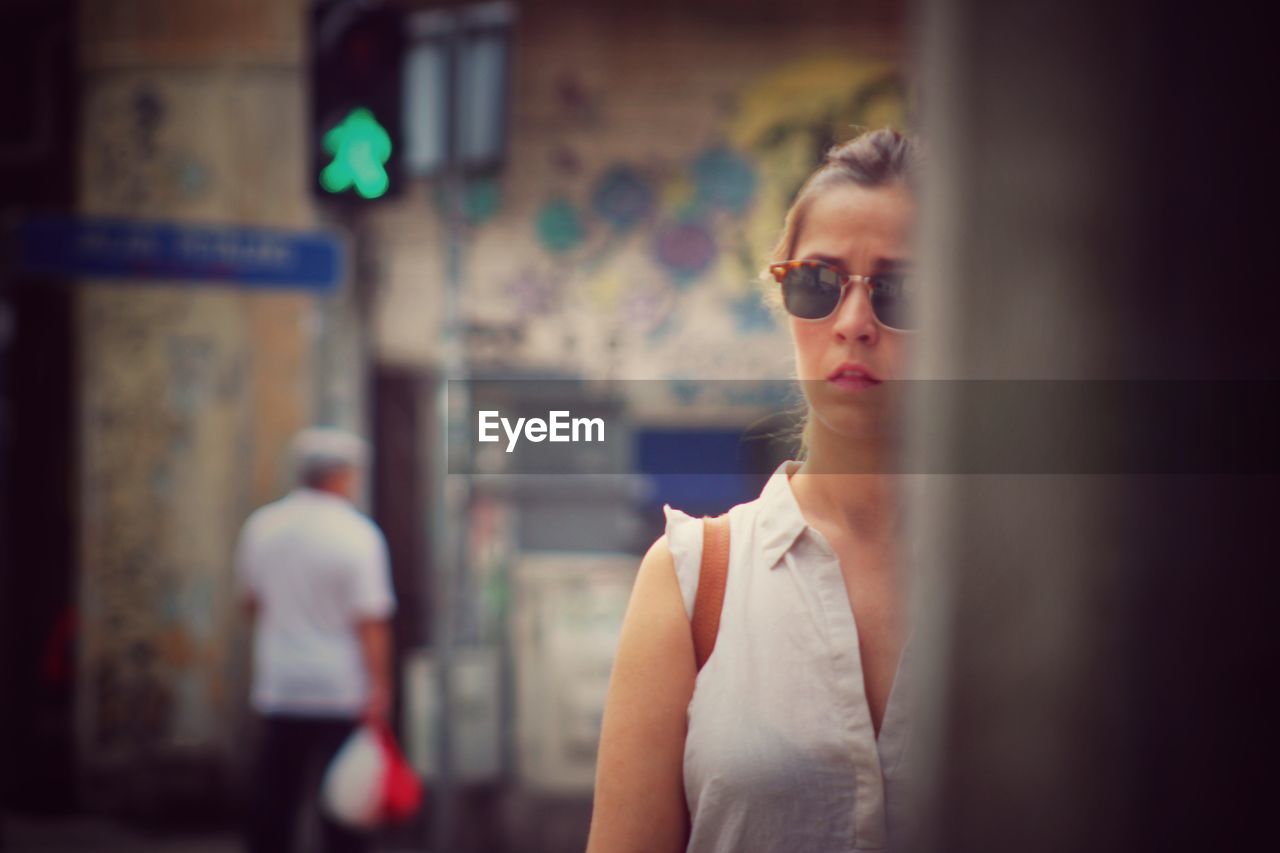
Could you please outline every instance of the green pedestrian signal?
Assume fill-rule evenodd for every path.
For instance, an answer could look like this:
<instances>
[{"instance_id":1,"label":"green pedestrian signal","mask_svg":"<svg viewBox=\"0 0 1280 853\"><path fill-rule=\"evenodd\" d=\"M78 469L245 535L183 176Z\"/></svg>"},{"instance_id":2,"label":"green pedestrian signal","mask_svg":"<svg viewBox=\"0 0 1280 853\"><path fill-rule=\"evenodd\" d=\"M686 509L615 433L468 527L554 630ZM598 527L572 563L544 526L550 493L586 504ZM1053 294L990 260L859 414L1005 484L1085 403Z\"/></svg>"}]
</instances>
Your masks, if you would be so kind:
<instances>
[{"instance_id":1,"label":"green pedestrian signal","mask_svg":"<svg viewBox=\"0 0 1280 853\"><path fill-rule=\"evenodd\" d=\"M341 193L353 188L362 198L375 199L386 193L389 185L389 178L386 167L392 152L391 137L368 109L358 108L353 110L336 126L326 132L323 138L323 149L334 159L320 171L319 179L321 186L329 193Z\"/></svg>"},{"instance_id":2,"label":"green pedestrian signal","mask_svg":"<svg viewBox=\"0 0 1280 853\"><path fill-rule=\"evenodd\" d=\"M403 192L406 174L402 164L403 71L406 42L406 10L400 0L309 0L310 15L310 97L308 147L311 192L324 204L346 207L383 203Z\"/></svg>"}]
</instances>

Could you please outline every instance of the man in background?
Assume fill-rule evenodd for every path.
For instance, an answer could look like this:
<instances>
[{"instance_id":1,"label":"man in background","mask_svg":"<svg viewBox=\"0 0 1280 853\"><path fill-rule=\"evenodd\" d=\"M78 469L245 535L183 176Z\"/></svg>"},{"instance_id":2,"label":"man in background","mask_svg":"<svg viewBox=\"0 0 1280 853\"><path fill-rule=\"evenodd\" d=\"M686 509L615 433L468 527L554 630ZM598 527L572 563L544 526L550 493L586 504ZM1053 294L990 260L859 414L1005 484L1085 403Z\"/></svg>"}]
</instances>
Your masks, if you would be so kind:
<instances>
[{"instance_id":1,"label":"man in background","mask_svg":"<svg viewBox=\"0 0 1280 853\"><path fill-rule=\"evenodd\" d=\"M254 512L244 525L237 548L237 573L245 605L254 621L252 706L261 719L262 736L250 790L248 839L251 852L287 853L292 850L299 809L318 770L323 768L361 722L385 721L391 702L389 619L395 607L384 536L376 524L353 506L367 459L367 446L356 436L333 429L313 428L297 434L291 445L298 486L285 497ZM327 853L364 850L369 839L322 816L322 841Z\"/></svg>"}]
</instances>

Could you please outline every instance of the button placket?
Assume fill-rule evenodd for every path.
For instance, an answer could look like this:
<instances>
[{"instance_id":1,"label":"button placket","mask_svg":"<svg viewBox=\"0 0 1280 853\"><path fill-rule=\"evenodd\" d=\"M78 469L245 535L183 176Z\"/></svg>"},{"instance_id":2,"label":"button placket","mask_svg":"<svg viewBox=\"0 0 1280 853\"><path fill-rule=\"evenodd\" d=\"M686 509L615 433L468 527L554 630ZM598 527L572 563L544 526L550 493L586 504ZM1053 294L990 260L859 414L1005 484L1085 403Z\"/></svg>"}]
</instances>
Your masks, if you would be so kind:
<instances>
[{"instance_id":1,"label":"button placket","mask_svg":"<svg viewBox=\"0 0 1280 853\"><path fill-rule=\"evenodd\" d=\"M832 644L833 679L837 687L841 716L846 723L844 733L855 772L854 845L860 850L883 849L887 843L887 834L883 819L885 794L879 751L865 690L856 621L851 609L839 559L819 531L808 526L814 544L822 556L813 562L821 568L815 574Z\"/></svg>"}]
</instances>

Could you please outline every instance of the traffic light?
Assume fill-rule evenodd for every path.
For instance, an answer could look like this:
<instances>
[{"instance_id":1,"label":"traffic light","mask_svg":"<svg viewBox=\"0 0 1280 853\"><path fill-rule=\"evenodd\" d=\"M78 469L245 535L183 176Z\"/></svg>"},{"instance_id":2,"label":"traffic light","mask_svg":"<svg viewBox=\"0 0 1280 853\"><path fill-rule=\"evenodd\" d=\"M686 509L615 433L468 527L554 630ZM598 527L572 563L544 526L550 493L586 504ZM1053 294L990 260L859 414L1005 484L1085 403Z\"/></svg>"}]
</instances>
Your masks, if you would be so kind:
<instances>
[{"instance_id":1,"label":"traffic light","mask_svg":"<svg viewBox=\"0 0 1280 853\"><path fill-rule=\"evenodd\" d=\"M314 193L326 199L359 202L390 197L399 193L404 176L401 163L403 144L401 111L402 95L402 65L405 46L404 13L397 5L356 0L318 0L313 7L311 23L311 179Z\"/></svg>"}]
</instances>

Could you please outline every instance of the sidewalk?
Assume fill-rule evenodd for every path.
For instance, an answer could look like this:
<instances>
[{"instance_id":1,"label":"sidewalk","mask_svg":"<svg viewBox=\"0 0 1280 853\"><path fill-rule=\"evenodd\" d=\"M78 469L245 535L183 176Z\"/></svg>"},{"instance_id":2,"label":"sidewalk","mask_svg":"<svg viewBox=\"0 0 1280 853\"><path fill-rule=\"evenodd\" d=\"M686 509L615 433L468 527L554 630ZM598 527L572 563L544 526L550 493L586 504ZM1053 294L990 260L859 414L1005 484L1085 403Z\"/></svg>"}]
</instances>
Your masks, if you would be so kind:
<instances>
[{"instance_id":1,"label":"sidewalk","mask_svg":"<svg viewBox=\"0 0 1280 853\"><path fill-rule=\"evenodd\" d=\"M82 816L38 817L4 815L0 820L0 851L7 853L240 853L242 847L234 832L205 833L200 835L145 833L129 829L109 820Z\"/></svg>"},{"instance_id":2,"label":"sidewalk","mask_svg":"<svg viewBox=\"0 0 1280 853\"><path fill-rule=\"evenodd\" d=\"M238 834L233 829L183 832L146 831L130 827L109 819L77 815L49 817L39 817L0 814L0 853L243 853L244 847ZM418 848L384 838L375 842L371 849L375 853L417 853ZM299 849L309 849L315 846L305 837L299 839Z\"/></svg>"},{"instance_id":3,"label":"sidewalk","mask_svg":"<svg viewBox=\"0 0 1280 853\"><path fill-rule=\"evenodd\" d=\"M540 795L518 789L475 791L458 801L453 853L581 853L585 845L592 806L589 797ZM78 814L45 816L5 813L0 814L0 853L241 853L244 847L234 826L214 826L203 829L150 829L108 818ZM420 819L413 824L384 830L372 845L374 853L422 853L432 835ZM314 826L302 821L297 849L315 850Z\"/></svg>"}]
</instances>

